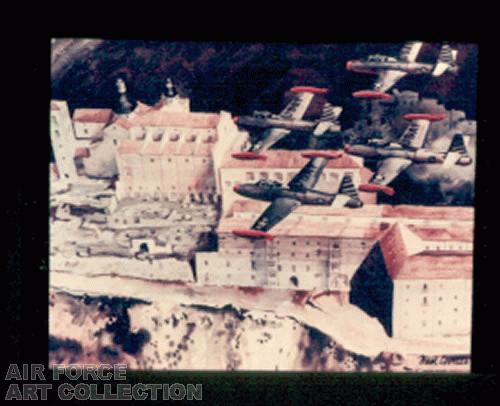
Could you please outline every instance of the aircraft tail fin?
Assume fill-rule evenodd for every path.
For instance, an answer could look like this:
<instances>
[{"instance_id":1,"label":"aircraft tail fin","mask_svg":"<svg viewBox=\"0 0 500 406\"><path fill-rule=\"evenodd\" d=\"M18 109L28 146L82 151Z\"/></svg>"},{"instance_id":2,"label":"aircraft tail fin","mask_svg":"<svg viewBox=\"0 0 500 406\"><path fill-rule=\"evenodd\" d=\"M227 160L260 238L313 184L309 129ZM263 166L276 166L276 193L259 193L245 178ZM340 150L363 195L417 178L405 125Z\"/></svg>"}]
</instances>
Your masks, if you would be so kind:
<instances>
[{"instance_id":1,"label":"aircraft tail fin","mask_svg":"<svg viewBox=\"0 0 500 406\"><path fill-rule=\"evenodd\" d=\"M342 178L338 192L338 194L343 194L348 196L353 199L359 199L359 196L356 188L353 182L351 173L347 173Z\"/></svg>"},{"instance_id":2,"label":"aircraft tail fin","mask_svg":"<svg viewBox=\"0 0 500 406\"><path fill-rule=\"evenodd\" d=\"M450 166L454 164L464 166L468 165L472 163L472 157L468 153L464 141L463 135L460 133L456 133L453 137L446 155L446 158L444 164L446 167Z\"/></svg>"},{"instance_id":3,"label":"aircraft tail fin","mask_svg":"<svg viewBox=\"0 0 500 406\"><path fill-rule=\"evenodd\" d=\"M431 76L439 76L447 71L451 71L455 70L457 66L456 63L458 52L457 50L453 49L447 44L443 44L440 51L438 58Z\"/></svg>"},{"instance_id":4,"label":"aircraft tail fin","mask_svg":"<svg viewBox=\"0 0 500 406\"><path fill-rule=\"evenodd\" d=\"M363 203L360 198L352 180L352 173L348 173L344 175L341 181L340 186L332 204L332 207L337 207L359 208L363 206Z\"/></svg>"},{"instance_id":5,"label":"aircraft tail fin","mask_svg":"<svg viewBox=\"0 0 500 406\"><path fill-rule=\"evenodd\" d=\"M337 124L339 122L337 121L342 111L342 107L334 106L327 102L324 106L322 114L316 127L313 133L313 136L319 136L323 135L326 131L331 130L332 126Z\"/></svg>"}]
</instances>

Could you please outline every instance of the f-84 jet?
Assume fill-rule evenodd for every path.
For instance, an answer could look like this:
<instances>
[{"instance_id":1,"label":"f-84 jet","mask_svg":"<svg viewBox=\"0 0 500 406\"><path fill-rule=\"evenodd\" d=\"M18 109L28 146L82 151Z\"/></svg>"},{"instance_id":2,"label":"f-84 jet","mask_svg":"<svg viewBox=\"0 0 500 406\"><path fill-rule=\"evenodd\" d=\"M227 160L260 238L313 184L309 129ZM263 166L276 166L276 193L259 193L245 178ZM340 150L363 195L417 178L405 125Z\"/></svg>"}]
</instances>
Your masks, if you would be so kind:
<instances>
[{"instance_id":1,"label":"f-84 jet","mask_svg":"<svg viewBox=\"0 0 500 406\"><path fill-rule=\"evenodd\" d=\"M329 205L337 207L359 208L363 206L353 182L351 174L346 174L342 179L337 193L328 193L314 189L321 175L329 160L342 157L342 152L315 151L302 152L302 156L310 159L297 175L291 179L287 186L275 181L259 180L258 182L235 185L233 190L244 197L271 202L271 203L253 225L250 230L233 230L233 234L241 237L273 239L273 236L267 232L284 219L300 205Z\"/></svg>"},{"instance_id":2,"label":"f-84 jet","mask_svg":"<svg viewBox=\"0 0 500 406\"><path fill-rule=\"evenodd\" d=\"M399 57L395 57L378 54L368 56L366 59L358 60L351 60L346 63L346 69L356 72L379 75L373 87L373 91L385 92L391 88L400 80L408 74L430 74L433 76L440 76L446 72L456 73L459 70L456 61L458 51L453 49L447 44L442 45L436 64L425 63L415 61L423 44L422 42L410 41L405 44L401 50Z\"/></svg>"}]
</instances>

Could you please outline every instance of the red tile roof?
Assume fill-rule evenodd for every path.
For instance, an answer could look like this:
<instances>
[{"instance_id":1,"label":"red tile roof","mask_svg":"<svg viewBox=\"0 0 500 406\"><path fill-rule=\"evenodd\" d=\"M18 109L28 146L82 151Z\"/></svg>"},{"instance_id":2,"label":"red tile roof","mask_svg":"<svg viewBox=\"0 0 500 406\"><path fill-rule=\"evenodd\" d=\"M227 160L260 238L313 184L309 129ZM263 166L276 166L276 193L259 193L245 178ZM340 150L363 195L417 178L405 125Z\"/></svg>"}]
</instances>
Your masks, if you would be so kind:
<instances>
[{"instance_id":1,"label":"red tile roof","mask_svg":"<svg viewBox=\"0 0 500 406\"><path fill-rule=\"evenodd\" d=\"M107 123L110 122L113 116L113 111L110 109L99 109L85 108L75 109L73 116L73 120L77 122L103 123Z\"/></svg>"},{"instance_id":2,"label":"red tile roof","mask_svg":"<svg viewBox=\"0 0 500 406\"><path fill-rule=\"evenodd\" d=\"M118 125L126 129L130 129L132 126L132 124L126 119L122 117L119 117L112 123Z\"/></svg>"},{"instance_id":3,"label":"red tile roof","mask_svg":"<svg viewBox=\"0 0 500 406\"><path fill-rule=\"evenodd\" d=\"M152 110L154 107L145 104L139 101L138 103L137 101L137 105L133 112L134 113L140 115L142 115Z\"/></svg>"},{"instance_id":4,"label":"red tile roof","mask_svg":"<svg viewBox=\"0 0 500 406\"><path fill-rule=\"evenodd\" d=\"M414 225L409 225L408 228L422 239L430 241L458 241L473 242L473 227L422 227Z\"/></svg>"},{"instance_id":5,"label":"red tile roof","mask_svg":"<svg viewBox=\"0 0 500 406\"><path fill-rule=\"evenodd\" d=\"M273 236L308 237L352 238L375 239L380 232L379 228L376 224L358 225L349 224L345 222L343 217L331 218L335 221L323 222L313 221L310 219L301 218L294 213L286 218L272 229L270 232ZM252 215L244 218L231 216L223 218L220 222L218 228L218 233L231 234L234 229L249 229L255 221L260 213L256 212Z\"/></svg>"},{"instance_id":6,"label":"red tile roof","mask_svg":"<svg viewBox=\"0 0 500 406\"><path fill-rule=\"evenodd\" d=\"M268 158L265 160L243 160L232 158L229 154L222 166L222 168L288 168L299 169L306 165L309 159L301 157L302 151L280 150L273 149L275 150L266 150L263 154ZM355 161L352 157L347 154L343 154L341 158L330 160L328 163L327 168L361 168L362 166ZM334 152L333 150L328 152Z\"/></svg>"},{"instance_id":7,"label":"red tile roof","mask_svg":"<svg viewBox=\"0 0 500 406\"><path fill-rule=\"evenodd\" d=\"M159 141L149 141L143 148L141 151L142 156L143 155L161 155L162 153L162 143Z\"/></svg>"},{"instance_id":8,"label":"red tile roof","mask_svg":"<svg viewBox=\"0 0 500 406\"><path fill-rule=\"evenodd\" d=\"M140 151L143 145L143 141L130 139L123 139L119 144L117 148L117 153L122 155L125 154L138 154Z\"/></svg>"},{"instance_id":9,"label":"red tile roof","mask_svg":"<svg viewBox=\"0 0 500 406\"><path fill-rule=\"evenodd\" d=\"M395 206L383 205L383 217L394 217L417 218L424 219L447 220L468 220L472 221L474 217L474 207L442 206L424 206L402 205Z\"/></svg>"},{"instance_id":10,"label":"red tile roof","mask_svg":"<svg viewBox=\"0 0 500 406\"><path fill-rule=\"evenodd\" d=\"M171 127L190 128L216 128L219 121L219 114L213 113L189 112L163 112L159 110L152 109L141 114L133 115L128 119L131 126Z\"/></svg>"},{"instance_id":11,"label":"red tile roof","mask_svg":"<svg viewBox=\"0 0 500 406\"><path fill-rule=\"evenodd\" d=\"M472 279L472 255L469 253L456 253L424 252L413 255L408 255L408 248L402 233L402 226L396 222L380 236L379 241L387 270L392 279L424 280L435 279Z\"/></svg>"},{"instance_id":12,"label":"red tile roof","mask_svg":"<svg viewBox=\"0 0 500 406\"><path fill-rule=\"evenodd\" d=\"M297 208L294 213L318 215L359 217L402 218L429 220L453 220L473 221L473 208L463 207L445 207L423 206L409 206L405 205L397 206L366 204L361 208L357 209L341 208L329 206L320 206L304 205ZM267 203L254 200L236 200L233 204L231 211L237 212L254 211L259 211L266 207ZM456 232L469 232L472 228L463 228L458 227Z\"/></svg>"},{"instance_id":13,"label":"red tile roof","mask_svg":"<svg viewBox=\"0 0 500 406\"><path fill-rule=\"evenodd\" d=\"M473 262L473 258L471 254L467 255L445 255L419 254L407 258L402 268L398 269L395 275L391 275L393 279L431 280L434 279L472 279Z\"/></svg>"},{"instance_id":14,"label":"red tile roof","mask_svg":"<svg viewBox=\"0 0 500 406\"><path fill-rule=\"evenodd\" d=\"M342 207L337 207L317 205L301 205L293 212L298 215L336 216L345 217L381 217L382 209L382 205L365 205L361 208L357 209L353 209ZM268 203L260 201L248 199L243 200L235 200L229 212L231 213L240 212L262 212L267 207Z\"/></svg>"}]
</instances>

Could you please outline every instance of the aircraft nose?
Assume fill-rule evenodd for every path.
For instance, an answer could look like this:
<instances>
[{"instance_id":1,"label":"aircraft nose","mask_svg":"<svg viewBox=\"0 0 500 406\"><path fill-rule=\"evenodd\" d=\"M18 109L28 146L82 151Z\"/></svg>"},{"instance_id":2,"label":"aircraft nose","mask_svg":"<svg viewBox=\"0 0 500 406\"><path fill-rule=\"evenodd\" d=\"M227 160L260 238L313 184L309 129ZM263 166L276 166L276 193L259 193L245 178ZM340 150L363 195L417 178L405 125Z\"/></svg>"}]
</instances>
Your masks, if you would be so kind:
<instances>
[{"instance_id":1,"label":"aircraft nose","mask_svg":"<svg viewBox=\"0 0 500 406\"><path fill-rule=\"evenodd\" d=\"M238 122L240 118L239 116L235 116L234 115L233 120L234 123L238 123Z\"/></svg>"},{"instance_id":2,"label":"aircraft nose","mask_svg":"<svg viewBox=\"0 0 500 406\"><path fill-rule=\"evenodd\" d=\"M353 62L350 60L348 61L347 61L346 65L346 69L348 70L352 70L353 66Z\"/></svg>"},{"instance_id":3,"label":"aircraft nose","mask_svg":"<svg viewBox=\"0 0 500 406\"><path fill-rule=\"evenodd\" d=\"M239 192L238 191L240 188L241 187L240 184L235 184L233 187L233 191L235 192Z\"/></svg>"}]
</instances>

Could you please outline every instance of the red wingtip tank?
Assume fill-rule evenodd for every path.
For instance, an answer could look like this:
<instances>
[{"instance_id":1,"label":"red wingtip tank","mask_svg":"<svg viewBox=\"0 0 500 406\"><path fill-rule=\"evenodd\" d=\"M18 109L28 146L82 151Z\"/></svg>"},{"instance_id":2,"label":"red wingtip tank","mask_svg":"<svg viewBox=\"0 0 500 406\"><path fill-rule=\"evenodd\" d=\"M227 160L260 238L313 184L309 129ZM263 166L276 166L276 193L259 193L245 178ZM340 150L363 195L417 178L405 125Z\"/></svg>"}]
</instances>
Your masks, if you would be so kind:
<instances>
[{"instance_id":1,"label":"red wingtip tank","mask_svg":"<svg viewBox=\"0 0 500 406\"><path fill-rule=\"evenodd\" d=\"M446 118L446 114L442 113L433 113L435 114L429 113L408 113L403 116L403 118L410 121L411 120L421 120L436 121L440 121L445 119Z\"/></svg>"},{"instance_id":2,"label":"red wingtip tank","mask_svg":"<svg viewBox=\"0 0 500 406\"><path fill-rule=\"evenodd\" d=\"M253 230L248 230L236 229L232 231L233 234L239 237L250 238L263 238L270 241L274 238L274 236L268 233L263 231Z\"/></svg>"},{"instance_id":3,"label":"red wingtip tank","mask_svg":"<svg viewBox=\"0 0 500 406\"><path fill-rule=\"evenodd\" d=\"M321 88L310 86L295 86L290 89L290 92L297 93L302 93L306 92L316 94L324 94L328 93L328 89L326 88Z\"/></svg>"},{"instance_id":4,"label":"red wingtip tank","mask_svg":"<svg viewBox=\"0 0 500 406\"><path fill-rule=\"evenodd\" d=\"M376 100L391 101L394 97L384 92L375 91L371 90L361 90L363 91L358 91L353 93L352 96L356 98L372 99Z\"/></svg>"},{"instance_id":5,"label":"red wingtip tank","mask_svg":"<svg viewBox=\"0 0 500 406\"><path fill-rule=\"evenodd\" d=\"M392 196L395 194L395 190L391 187L385 185L371 184L360 184L358 189L359 191L372 193L373 192L382 192L390 196Z\"/></svg>"},{"instance_id":6,"label":"red wingtip tank","mask_svg":"<svg viewBox=\"0 0 500 406\"><path fill-rule=\"evenodd\" d=\"M342 157L343 153L344 152L338 151L330 152L326 151L316 150L311 150L309 151L305 151L300 155L303 157L308 159L315 158L320 157L318 158L334 159L338 159Z\"/></svg>"},{"instance_id":7,"label":"red wingtip tank","mask_svg":"<svg viewBox=\"0 0 500 406\"><path fill-rule=\"evenodd\" d=\"M250 152L248 151L246 152L236 152L231 154L232 157L236 159L247 160L266 160L267 158L265 155L254 152Z\"/></svg>"}]
</instances>

